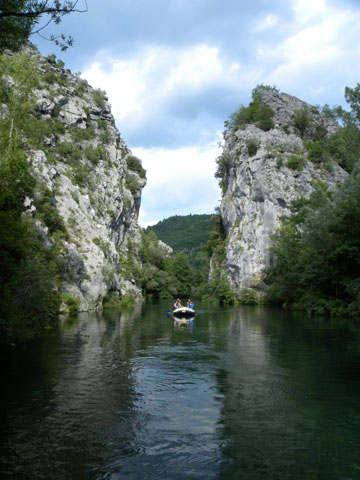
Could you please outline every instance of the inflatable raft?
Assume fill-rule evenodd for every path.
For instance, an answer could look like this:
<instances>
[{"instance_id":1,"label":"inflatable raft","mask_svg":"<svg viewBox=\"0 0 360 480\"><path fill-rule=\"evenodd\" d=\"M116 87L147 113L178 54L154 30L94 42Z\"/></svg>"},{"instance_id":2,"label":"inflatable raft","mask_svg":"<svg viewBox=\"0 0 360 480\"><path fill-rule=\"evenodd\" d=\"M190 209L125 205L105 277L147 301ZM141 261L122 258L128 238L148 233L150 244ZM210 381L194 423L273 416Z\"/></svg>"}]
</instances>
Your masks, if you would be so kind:
<instances>
[{"instance_id":1,"label":"inflatable raft","mask_svg":"<svg viewBox=\"0 0 360 480\"><path fill-rule=\"evenodd\" d=\"M187 307L181 307L173 310L173 315L176 317L187 318L194 317L195 315L195 310Z\"/></svg>"}]
</instances>

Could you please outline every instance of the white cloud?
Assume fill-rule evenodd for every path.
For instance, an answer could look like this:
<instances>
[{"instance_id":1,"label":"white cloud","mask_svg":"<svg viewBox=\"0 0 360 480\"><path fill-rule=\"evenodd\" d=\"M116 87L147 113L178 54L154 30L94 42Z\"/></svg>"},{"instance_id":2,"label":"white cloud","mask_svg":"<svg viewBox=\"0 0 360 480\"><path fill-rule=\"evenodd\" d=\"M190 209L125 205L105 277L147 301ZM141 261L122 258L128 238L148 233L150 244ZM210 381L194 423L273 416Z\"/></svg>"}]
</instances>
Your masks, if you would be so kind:
<instances>
[{"instance_id":1,"label":"white cloud","mask_svg":"<svg viewBox=\"0 0 360 480\"><path fill-rule=\"evenodd\" d=\"M265 83L274 84L288 92L298 92L305 91L315 98L321 92L325 92L332 88L334 76L338 79L343 73L345 83L349 66L360 75L359 49L356 50L360 33L360 14L351 10L331 8L325 0L297 0L294 5L295 19L292 29L294 33L277 45L269 47L263 46L257 50L258 61L273 62L275 67L268 72ZM340 85L342 90L344 85Z\"/></svg>"},{"instance_id":2,"label":"white cloud","mask_svg":"<svg viewBox=\"0 0 360 480\"><path fill-rule=\"evenodd\" d=\"M190 46L142 45L130 56L123 58L108 52L99 52L83 70L83 75L93 86L104 89L108 94L117 123L125 138L130 134L137 145L146 145L145 136L152 139L157 135L156 146L163 140L169 144L188 145L190 136L194 145L188 148L158 149L132 148L135 154L141 158L147 171L148 183L143 192L140 220L143 225L174 214L207 212L216 205L220 195L214 175L216 158L219 154L214 142L209 145L208 141L226 118L217 118L223 104L231 110L246 102L253 87L260 83L275 85L282 90L313 103L339 103L345 85L353 86L360 79L360 11L332 4L327 0L290 0L294 16L285 18L280 11L264 11L258 23L244 25L240 38L217 38L217 32L206 31L206 25L199 24L199 28L205 27L204 40ZM213 42L209 45L210 32ZM228 45L222 51L220 45ZM257 11L254 18L259 18Z\"/></svg>"},{"instance_id":3,"label":"white cloud","mask_svg":"<svg viewBox=\"0 0 360 480\"><path fill-rule=\"evenodd\" d=\"M221 152L214 142L205 148L191 147L171 150L163 149L149 149L139 148L133 149L133 153L141 159L144 167L147 171L148 182L142 194L142 205L140 213L140 222L144 227L170 215L196 213L212 213L217 205L220 198L218 183L214 176L216 167L215 161Z\"/></svg>"},{"instance_id":4,"label":"white cloud","mask_svg":"<svg viewBox=\"0 0 360 480\"><path fill-rule=\"evenodd\" d=\"M223 85L238 88L239 80L241 85L247 84L249 80L249 70L244 68L236 61L228 61L220 56L219 49L203 44L184 48L170 48L163 46L145 46L130 59L122 60L104 52L99 52L93 62L83 68L83 76L95 87L105 90L109 96L114 116L120 125L125 122L129 122L136 127L136 123L142 121L144 117L149 117L150 122L154 112L161 110L168 100L186 89L198 92L210 86Z\"/></svg>"},{"instance_id":5,"label":"white cloud","mask_svg":"<svg viewBox=\"0 0 360 480\"><path fill-rule=\"evenodd\" d=\"M272 14L268 14L258 22L255 26L255 31L261 31L270 30L276 26L278 22L278 18L276 15Z\"/></svg>"},{"instance_id":6,"label":"white cloud","mask_svg":"<svg viewBox=\"0 0 360 480\"><path fill-rule=\"evenodd\" d=\"M326 13L326 0L296 0L294 4L294 9L296 17L297 22L299 25L308 23L310 21L314 20L318 21L320 16Z\"/></svg>"}]
</instances>

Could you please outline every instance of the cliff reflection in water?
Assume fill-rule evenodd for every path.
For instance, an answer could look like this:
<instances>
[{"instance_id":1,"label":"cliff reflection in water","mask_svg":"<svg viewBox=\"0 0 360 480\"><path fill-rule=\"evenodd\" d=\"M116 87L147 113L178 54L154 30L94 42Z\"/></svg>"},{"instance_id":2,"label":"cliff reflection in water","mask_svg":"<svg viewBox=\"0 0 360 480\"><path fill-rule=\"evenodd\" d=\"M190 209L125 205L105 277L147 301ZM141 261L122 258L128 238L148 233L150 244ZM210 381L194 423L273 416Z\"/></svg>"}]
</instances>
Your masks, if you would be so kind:
<instances>
[{"instance_id":1,"label":"cliff reflection in water","mask_svg":"<svg viewBox=\"0 0 360 480\"><path fill-rule=\"evenodd\" d=\"M266 478L283 479L324 478L328 479L356 478L360 465L356 452L360 447L360 423L355 399L359 399L360 389L352 370L348 377L344 378L344 369L354 361L349 342L353 347L359 339L359 330L350 326L345 322L335 323L293 316L278 310L235 308L226 335L226 345L216 374L218 390L223 396L220 421L219 440L223 457L220 472L220 478Z\"/></svg>"},{"instance_id":2,"label":"cliff reflection in water","mask_svg":"<svg viewBox=\"0 0 360 480\"><path fill-rule=\"evenodd\" d=\"M167 302L147 303L133 312L108 312L81 315L24 352L16 351L2 362L3 393L0 404L4 414L0 429L0 476L5 478L50 478L57 480L73 478L106 479L142 478L151 479L216 478L281 479L325 478L331 480L356 477L359 470L360 432L359 402L360 331L345 324L290 316L282 311L248 307L230 308L199 306L192 327L177 326L166 314Z\"/></svg>"}]
</instances>

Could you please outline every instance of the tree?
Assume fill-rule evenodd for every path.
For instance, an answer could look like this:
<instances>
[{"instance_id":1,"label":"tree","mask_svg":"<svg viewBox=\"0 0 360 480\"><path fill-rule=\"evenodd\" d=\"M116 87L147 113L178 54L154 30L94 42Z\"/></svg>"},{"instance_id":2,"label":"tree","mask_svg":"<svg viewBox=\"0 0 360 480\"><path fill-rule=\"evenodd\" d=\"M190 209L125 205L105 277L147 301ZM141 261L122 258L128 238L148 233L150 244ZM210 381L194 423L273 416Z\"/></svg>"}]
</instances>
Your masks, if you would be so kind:
<instances>
[{"instance_id":1,"label":"tree","mask_svg":"<svg viewBox=\"0 0 360 480\"><path fill-rule=\"evenodd\" d=\"M2 0L0 3L0 52L8 49L14 51L18 51L27 41L30 35L37 33L42 36L41 32L51 23L58 25L64 16L76 12L84 12L88 9L86 0L84 9L78 9L79 0L72 1L68 0L41 0L37 1L33 0ZM64 50L73 44L72 36L66 37L62 34L57 37L51 35L49 39ZM45 21L44 25L38 26L40 19L44 16L48 17Z\"/></svg>"},{"instance_id":2,"label":"tree","mask_svg":"<svg viewBox=\"0 0 360 480\"><path fill-rule=\"evenodd\" d=\"M360 215L360 170L358 164L336 192L329 192L323 184L319 183L309 200L301 199L293 205L291 215L283 220L281 228L275 235L272 249L277 263L268 271L269 295L271 300L311 312L321 313L325 312L335 315L350 314L359 318L360 312L360 227L358 220Z\"/></svg>"},{"instance_id":3,"label":"tree","mask_svg":"<svg viewBox=\"0 0 360 480\"><path fill-rule=\"evenodd\" d=\"M299 133L301 138L303 138L305 134L307 129L311 126L312 121L310 112L307 108L303 108L296 111L293 117L293 122L295 127L298 131Z\"/></svg>"},{"instance_id":4,"label":"tree","mask_svg":"<svg viewBox=\"0 0 360 480\"><path fill-rule=\"evenodd\" d=\"M0 206L0 343L11 343L26 342L48 327L58 310L60 301L59 286L59 268L55 242L52 248L46 247L35 223L36 219L24 212L24 199L36 197L36 180L32 173L28 158L31 147L38 144L39 128L42 124L40 119L36 119L33 114L36 103L33 91L38 84L39 80L35 64L23 53L10 56L4 55L0 56L0 70L3 75L0 79ZM50 221L49 232L65 228L51 206L48 191L39 191L38 206L44 222ZM7 84L7 78L13 79L14 83L11 88Z\"/></svg>"},{"instance_id":5,"label":"tree","mask_svg":"<svg viewBox=\"0 0 360 480\"><path fill-rule=\"evenodd\" d=\"M278 91L275 87L259 85L252 90L252 100L248 107L241 106L238 110L234 112L229 116L229 120L225 121L225 127L231 129L238 129L249 124L254 124L264 131L268 131L274 127L274 123L273 119L275 112L269 107L262 102L261 93L268 90Z\"/></svg>"},{"instance_id":6,"label":"tree","mask_svg":"<svg viewBox=\"0 0 360 480\"><path fill-rule=\"evenodd\" d=\"M188 258L185 254L179 253L175 257L172 262L171 269L173 275L176 279L177 291L178 296L191 296L192 280L192 273Z\"/></svg>"}]
</instances>

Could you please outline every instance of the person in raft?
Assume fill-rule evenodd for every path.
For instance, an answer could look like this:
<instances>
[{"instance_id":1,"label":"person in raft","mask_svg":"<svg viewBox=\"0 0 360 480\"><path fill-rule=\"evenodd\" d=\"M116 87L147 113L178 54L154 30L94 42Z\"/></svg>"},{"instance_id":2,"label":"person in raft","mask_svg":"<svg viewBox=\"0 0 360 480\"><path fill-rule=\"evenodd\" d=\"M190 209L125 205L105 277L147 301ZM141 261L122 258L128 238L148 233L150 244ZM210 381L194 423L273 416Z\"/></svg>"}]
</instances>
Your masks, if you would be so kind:
<instances>
[{"instance_id":1,"label":"person in raft","mask_svg":"<svg viewBox=\"0 0 360 480\"><path fill-rule=\"evenodd\" d=\"M188 299L187 303L187 307L191 309L195 308L194 307L194 303L190 300L192 299Z\"/></svg>"},{"instance_id":2,"label":"person in raft","mask_svg":"<svg viewBox=\"0 0 360 480\"><path fill-rule=\"evenodd\" d=\"M174 304L174 309L181 308L181 302L179 298L178 297Z\"/></svg>"}]
</instances>

